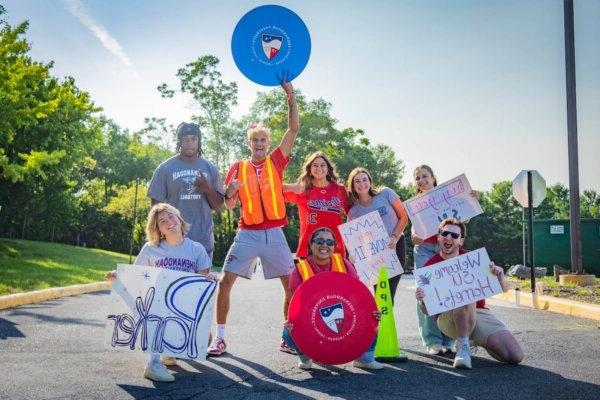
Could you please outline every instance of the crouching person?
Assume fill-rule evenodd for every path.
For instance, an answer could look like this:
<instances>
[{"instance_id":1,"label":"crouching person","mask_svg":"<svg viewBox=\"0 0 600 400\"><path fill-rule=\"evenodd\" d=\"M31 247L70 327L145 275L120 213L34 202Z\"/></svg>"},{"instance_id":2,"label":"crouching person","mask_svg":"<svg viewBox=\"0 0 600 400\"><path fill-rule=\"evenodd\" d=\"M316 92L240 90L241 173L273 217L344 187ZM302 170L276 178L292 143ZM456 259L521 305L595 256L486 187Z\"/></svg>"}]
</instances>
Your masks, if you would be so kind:
<instances>
[{"instance_id":1,"label":"crouching person","mask_svg":"<svg viewBox=\"0 0 600 400\"><path fill-rule=\"evenodd\" d=\"M353 265L339 254L334 254L334 250L336 246L336 242L334 234L329 228L322 227L315 230L310 237L308 258L300 262L296 270L290 275L289 288L293 293L300 285L304 280L308 279L315 274L332 271L346 273L358 279L357 273ZM292 348L296 351L299 358L299 368L309 371L312 367L312 360L298 348L291 337L290 332L293 328L293 324L286 320L284 327L282 336L284 341ZM360 357L353 362L354 367L366 369L382 369L383 365L375 360L374 353L376 338L367 351ZM378 321L381 317L381 313L375 310L374 316ZM301 268L310 268L313 274L308 271L301 273Z\"/></svg>"},{"instance_id":2,"label":"crouching person","mask_svg":"<svg viewBox=\"0 0 600 400\"><path fill-rule=\"evenodd\" d=\"M509 330L486 306L485 299L436 315L438 328L446 335L457 340L457 350L453 365L456 368L471 368L471 341L476 346L482 346L494 358L499 361L514 364L520 363L524 356L523 349ZM468 252L461 248L466 236L466 226L460 221L453 218L447 218L441 222L438 235L438 241L439 251L424 266L428 266L457 256ZM508 284L504 275L503 269L490 262L490 270L497 277L504 292L508 290ZM418 287L415 296L419 302L422 311L427 312L423 301L425 294L422 288Z\"/></svg>"}]
</instances>

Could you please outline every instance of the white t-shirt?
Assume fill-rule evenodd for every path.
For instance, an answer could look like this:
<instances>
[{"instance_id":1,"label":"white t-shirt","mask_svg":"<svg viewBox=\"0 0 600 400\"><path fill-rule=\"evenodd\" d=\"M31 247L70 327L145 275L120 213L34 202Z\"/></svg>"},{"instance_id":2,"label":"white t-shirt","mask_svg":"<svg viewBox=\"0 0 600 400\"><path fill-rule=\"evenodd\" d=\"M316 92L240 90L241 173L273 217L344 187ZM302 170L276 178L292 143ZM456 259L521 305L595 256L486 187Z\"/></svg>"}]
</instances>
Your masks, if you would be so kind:
<instances>
[{"instance_id":1,"label":"white t-shirt","mask_svg":"<svg viewBox=\"0 0 600 400\"><path fill-rule=\"evenodd\" d=\"M146 242L133 264L137 265L149 266L187 272L198 272L209 268L213 265L204 247L199 243L193 241L186 237L180 245L171 245L162 240L158 246Z\"/></svg>"}]
</instances>

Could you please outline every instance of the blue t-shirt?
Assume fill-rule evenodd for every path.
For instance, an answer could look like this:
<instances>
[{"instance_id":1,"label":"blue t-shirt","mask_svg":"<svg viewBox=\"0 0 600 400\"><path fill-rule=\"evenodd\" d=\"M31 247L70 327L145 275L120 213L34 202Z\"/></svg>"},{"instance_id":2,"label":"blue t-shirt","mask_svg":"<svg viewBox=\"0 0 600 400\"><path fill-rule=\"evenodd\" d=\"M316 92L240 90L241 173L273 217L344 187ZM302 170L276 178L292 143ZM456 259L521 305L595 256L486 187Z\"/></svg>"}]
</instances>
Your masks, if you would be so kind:
<instances>
[{"instance_id":1,"label":"blue t-shirt","mask_svg":"<svg viewBox=\"0 0 600 400\"><path fill-rule=\"evenodd\" d=\"M202 174L205 179L209 181L213 189L219 193L223 194L223 184L217 168L210 162L202 158L190 163L182 160L176 155L162 163L155 171L150 183L147 196L159 202L165 202L177 208L181 213L183 220L191 225L190 229L187 235L190 239L201 243L209 253L214 249L213 225L213 211L205 195L198 190L194 183L198 175Z\"/></svg>"},{"instance_id":2,"label":"blue t-shirt","mask_svg":"<svg viewBox=\"0 0 600 400\"><path fill-rule=\"evenodd\" d=\"M386 228L387 234L392 234L399 220L398 216L392 206L395 201L399 199L399 197L392 189L385 187L380 190L380 191L373 199L372 203L368 206L364 206L360 204L354 204L350 209L348 213L348 219L349 221L365 215L374 211L378 211Z\"/></svg>"}]
</instances>

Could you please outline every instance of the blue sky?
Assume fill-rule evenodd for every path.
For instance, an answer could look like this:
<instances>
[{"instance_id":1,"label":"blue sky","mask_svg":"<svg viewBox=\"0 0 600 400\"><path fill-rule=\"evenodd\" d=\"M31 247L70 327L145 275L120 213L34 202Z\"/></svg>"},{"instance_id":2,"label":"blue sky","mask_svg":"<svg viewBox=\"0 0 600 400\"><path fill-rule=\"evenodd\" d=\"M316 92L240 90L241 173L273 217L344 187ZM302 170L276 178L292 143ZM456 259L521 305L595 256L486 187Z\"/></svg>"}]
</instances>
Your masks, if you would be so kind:
<instances>
[{"instance_id":1,"label":"blue sky","mask_svg":"<svg viewBox=\"0 0 600 400\"><path fill-rule=\"evenodd\" d=\"M513 179L521 169L537 169L549 184L568 181L563 18L563 0L390 1L383 4L360 1L302 1L277 2L299 13L311 32L312 50L310 62L295 84L308 98L323 98L333 103L332 115L339 121L338 127L363 128L372 142L389 144L408 167L404 182L409 182L412 169L421 162L431 165L441 181L465 172L474 187L487 191L493 182ZM220 60L224 79L239 83L239 104L233 116L245 115L257 92L267 89L249 81L235 67L230 51L231 34L238 20L249 10L266 2L242 1L0 0L7 7L9 23L30 20L29 40L33 43L32 55L36 60L55 61L55 76L73 76L81 89L86 90L111 119L132 130L142 127L144 117L165 117L174 125L194 114L190 100L180 96L170 100L161 99L155 87L162 82L176 83L176 69L204 54L215 54ZM580 187L600 190L600 47L600 0L575 0L575 21L579 140Z\"/></svg>"}]
</instances>

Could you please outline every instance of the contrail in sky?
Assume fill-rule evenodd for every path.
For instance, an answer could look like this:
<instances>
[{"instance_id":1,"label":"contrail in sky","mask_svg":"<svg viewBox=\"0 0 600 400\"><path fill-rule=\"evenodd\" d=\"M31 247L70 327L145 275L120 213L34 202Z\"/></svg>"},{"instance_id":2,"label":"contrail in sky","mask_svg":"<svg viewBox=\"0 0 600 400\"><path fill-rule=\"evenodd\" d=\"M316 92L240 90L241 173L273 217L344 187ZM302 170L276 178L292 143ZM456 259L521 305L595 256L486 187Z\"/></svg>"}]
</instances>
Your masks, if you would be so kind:
<instances>
[{"instance_id":1,"label":"contrail in sky","mask_svg":"<svg viewBox=\"0 0 600 400\"><path fill-rule=\"evenodd\" d=\"M81 23L93 33L107 50L116 57L136 76L138 76L131 61L117 40L111 36L109 32L101 25L96 22L89 14L80 0L64 0L65 3L70 13L78 19L80 23Z\"/></svg>"}]
</instances>

